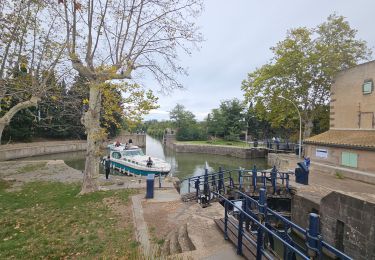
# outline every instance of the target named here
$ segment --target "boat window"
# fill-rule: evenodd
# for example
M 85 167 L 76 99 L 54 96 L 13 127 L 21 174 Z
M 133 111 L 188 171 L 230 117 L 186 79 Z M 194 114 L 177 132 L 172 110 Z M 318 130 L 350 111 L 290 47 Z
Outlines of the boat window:
M 113 152 L 112 155 L 112 157 L 116 159 L 120 159 L 121 157 L 121 153 L 119 152 Z
M 136 149 L 138 150 L 129 150 L 123 151 L 123 156 L 135 156 L 139 155 L 142 156 L 144 155 L 142 150 L 140 149 Z

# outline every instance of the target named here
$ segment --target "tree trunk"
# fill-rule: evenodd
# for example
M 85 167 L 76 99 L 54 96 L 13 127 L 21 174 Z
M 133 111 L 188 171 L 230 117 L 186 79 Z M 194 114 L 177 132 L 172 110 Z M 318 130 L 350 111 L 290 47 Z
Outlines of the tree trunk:
M 309 120 L 308 118 L 306 122 L 305 120 L 304 129 L 303 135 L 304 139 L 305 139 L 309 137 L 310 137 L 313 127 L 313 119 L 309 117 Z
M 0 144 L 1 146 L 1 142 L 2 138 L 1 139 L 3 131 L 6 125 L 5 123 L 1 123 L 0 121 Z
M 102 141 L 102 133 L 100 125 L 101 96 L 100 89 L 100 84 L 95 83 L 90 86 L 89 109 L 84 115 L 83 122 L 85 126 L 87 134 L 87 143 L 86 158 L 84 174 L 83 178 L 83 182 L 80 194 L 83 194 L 99 190 L 97 179 L 99 177 L 100 155 L 100 145 Z

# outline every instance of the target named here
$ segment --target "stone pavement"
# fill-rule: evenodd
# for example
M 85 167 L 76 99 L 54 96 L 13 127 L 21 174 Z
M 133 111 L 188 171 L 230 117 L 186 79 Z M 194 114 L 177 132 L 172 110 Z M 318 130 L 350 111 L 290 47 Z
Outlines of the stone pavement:
M 197 203 L 182 203 L 180 196 L 174 188 L 160 190 L 160 189 L 155 190 L 153 199 L 145 199 L 143 194 L 132 197 L 133 205 L 134 222 L 138 241 L 140 242 L 146 254 L 150 254 L 155 250 L 149 241 L 152 240 L 152 230 L 156 229 L 156 233 L 173 232 L 183 225 L 187 224 L 187 232 L 189 237 L 194 245 L 195 250 L 182 252 L 182 253 L 170 256 L 169 258 L 188 259 L 244 259 L 237 255 L 235 247 L 229 242 L 225 240 L 223 234 L 215 224 L 214 219 L 224 217 L 224 208 L 218 203 L 212 203 L 208 208 L 203 208 Z M 164 239 L 168 236 L 162 236 Z

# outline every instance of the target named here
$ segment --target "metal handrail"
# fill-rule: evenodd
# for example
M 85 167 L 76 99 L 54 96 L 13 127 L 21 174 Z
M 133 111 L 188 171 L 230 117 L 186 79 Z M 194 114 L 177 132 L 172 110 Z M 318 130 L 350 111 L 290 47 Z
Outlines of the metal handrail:
M 247 213 L 241 208 L 236 205 L 219 193 L 214 192 L 212 193 L 221 198 L 226 202 L 224 203 L 228 203 L 239 210 L 241 215 L 242 214 L 248 218 L 255 223 L 264 231 L 265 231 L 273 236 L 282 242 L 284 245 L 304 259 L 309 260 L 309 256 L 308 258 L 304 253 L 301 252 L 286 241 L 285 241 L 277 234 L 263 225 L 263 224 L 253 217 Z M 261 249 L 262 254 L 264 253 L 263 251 L 265 250 Z M 259 246 L 259 244 L 256 245 Z

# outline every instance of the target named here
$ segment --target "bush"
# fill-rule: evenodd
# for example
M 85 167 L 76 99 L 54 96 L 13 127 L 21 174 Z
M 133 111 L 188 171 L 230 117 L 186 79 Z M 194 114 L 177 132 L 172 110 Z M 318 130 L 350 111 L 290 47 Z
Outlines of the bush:
M 207 140 L 207 136 L 205 132 L 202 129 L 195 125 L 190 125 L 192 126 L 189 126 L 181 128 L 177 131 L 176 138 L 179 141 L 202 141 Z

